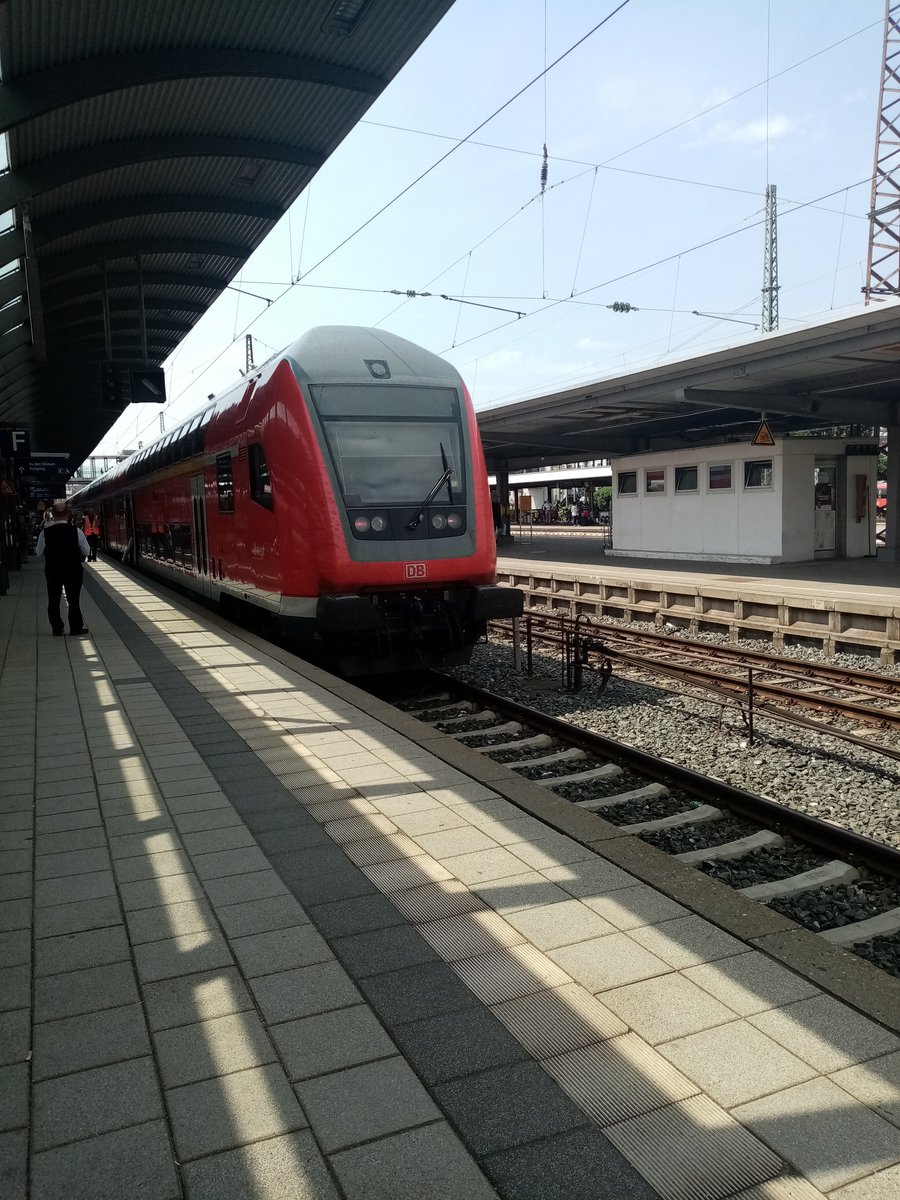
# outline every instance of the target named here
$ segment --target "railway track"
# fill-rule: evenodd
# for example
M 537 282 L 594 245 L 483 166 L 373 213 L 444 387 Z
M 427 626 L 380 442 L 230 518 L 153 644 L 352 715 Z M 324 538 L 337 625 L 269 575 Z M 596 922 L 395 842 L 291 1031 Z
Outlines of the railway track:
M 670 679 L 764 715 L 797 720 L 808 727 L 816 728 L 900 760 L 900 747 L 861 738 L 845 727 L 818 724 L 801 719 L 804 710 L 839 718 L 887 732 L 900 731 L 900 680 L 880 673 L 809 662 L 728 645 L 717 645 L 654 632 L 634 631 L 591 620 L 526 613 L 524 641 L 529 658 L 535 645 L 551 646 L 583 666 L 599 665 L 607 674 L 618 668 L 628 679 Z M 492 622 L 491 629 L 512 640 L 513 632 L 511 622 Z
M 900 977 L 900 850 L 614 740 L 448 677 L 436 676 L 434 691 L 402 703 L 404 710 L 579 807 L 598 814 L 614 824 L 739 890 L 745 896 L 770 905 L 830 942 L 851 950 Z

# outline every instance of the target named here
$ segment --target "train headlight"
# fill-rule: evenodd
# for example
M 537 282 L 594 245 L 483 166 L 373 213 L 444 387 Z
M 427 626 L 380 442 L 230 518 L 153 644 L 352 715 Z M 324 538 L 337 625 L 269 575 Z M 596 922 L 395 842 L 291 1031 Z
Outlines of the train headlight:
M 356 531 L 360 533 L 364 533 L 368 532 L 371 526 L 369 518 L 364 516 L 357 516 L 354 520 L 353 524 Z
M 383 516 L 377 515 L 371 519 L 371 530 L 375 533 L 381 533 L 385 531 L 387 527 L 387 521 Z
M 462 526 L 462 519 L 460 515 L 456 513 L 451 513 L 447 518 L 447 525 L 452 530 L 459 530 Z
M 447 518 L 440 514 L 434 514 L 431 519 L 431 524 L 434 529 L 439 531 L 444 529 L 448 525 Z

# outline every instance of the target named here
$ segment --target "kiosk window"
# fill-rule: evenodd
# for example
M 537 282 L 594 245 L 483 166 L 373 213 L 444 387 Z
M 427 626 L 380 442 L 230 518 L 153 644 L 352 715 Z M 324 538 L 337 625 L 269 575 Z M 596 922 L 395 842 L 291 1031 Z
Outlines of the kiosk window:
M 710 491 L 717 490 L 732 490 L 732 468 L 731 464 L 709 465 L 708 485 Z
M 269 509 L 273 509 L 273 498 L 269 472 L 263 448 L 259 443 L 251 443 L 248 449 L 251 500 Z
M 645 492 L 648 494 L 664 494 L 666 489 L 666 474 L 665 469 L 655 469 L 651 470 L 645 470 Z
M 618 495 L 633 495 L 637 493 L 637 471 L 620 472 L 617 477 L 618 483 Z
M 697 466 L 675 467 L 675 493 L 697 492 L 698 488 L 698 470 Z
M 759 488 L 771 488 L 773 484 L 773 465 L 771 459 L 746 461 L 744 465 L 744 489 Z
M 216 457 L 216 470 L 219 511 L 225 513 L 234 513 L 234 490 L 231 453 L 226 453 Z

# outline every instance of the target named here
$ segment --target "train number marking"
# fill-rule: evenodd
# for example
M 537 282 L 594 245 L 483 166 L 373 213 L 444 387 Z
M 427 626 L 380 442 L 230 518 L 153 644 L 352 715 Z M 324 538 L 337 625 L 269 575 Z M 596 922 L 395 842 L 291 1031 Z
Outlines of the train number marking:
M 408 563 L 404 563 L 404 576 L 406 580 L 422 580 L 427 578 L 427 564 L 424 562 L 412 562 Z

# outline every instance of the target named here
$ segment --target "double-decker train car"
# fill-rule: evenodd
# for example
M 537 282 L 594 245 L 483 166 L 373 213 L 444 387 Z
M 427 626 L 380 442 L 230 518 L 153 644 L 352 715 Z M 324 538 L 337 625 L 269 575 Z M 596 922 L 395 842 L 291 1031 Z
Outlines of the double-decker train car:
M 150 572 L 221 604 L 225 611 L 252 610 L 302 651 L 352 675 L 464 662 L 488 619 L 521 613 L 522 593 L 496 585 L 496 545 L 485 464 L 471 399 L 457 371 L 439 357 L 395 335 L 370 329 L 334 326 L 314 329 L 157 442 L 139 451 L 76 495 L 77 506 L 101 511 L 105 547 Z

